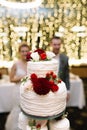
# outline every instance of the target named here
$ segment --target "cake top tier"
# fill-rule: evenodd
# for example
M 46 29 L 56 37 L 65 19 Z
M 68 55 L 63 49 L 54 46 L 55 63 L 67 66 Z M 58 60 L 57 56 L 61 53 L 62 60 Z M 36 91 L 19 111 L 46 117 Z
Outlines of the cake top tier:
M 33 52 L 29 52 L 27 55 L 27 61 L 28 59 L 27 68 L 27 74 L 29 77 L 32 73 L 36 73 L 39 77 L 45 77 L 46 73 L 52 71 L 56 74 L 58 74 L 58 61 L 52 57 L 56 56 L 55 55 L 54 53 L 49 51 L 45 51 L 41 49 L 38 49 Z
M 55 60 L 47 61 L 43 61 L 37 62 L 29 61 L 27 64 L 27 74 L 29 77 L 32 73 L 36 73 L 39 77 L 45 77 L 46 73 L 52 71 L 57 75 L 58 73 L 58 64 L 57 60 L 53 59 Z

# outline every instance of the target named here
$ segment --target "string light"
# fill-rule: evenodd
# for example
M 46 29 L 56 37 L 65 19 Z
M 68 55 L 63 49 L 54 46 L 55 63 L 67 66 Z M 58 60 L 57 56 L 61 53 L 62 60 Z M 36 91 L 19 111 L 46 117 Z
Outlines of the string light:
M 25 9 L 25 10 L 20 10 L 20 8 L 21 6 L 18 5 L 19 2 L 17 2 L 18 0 L 14 0 L 14 3 L 16 3 L 16 6 L 10 8 L 4 8 L 2 6 L 0 6 L 1 8 L 0 8 L 1 10 L 0 11 L 1 11 L 0 17 L 0 59 L 6 60 L 12 60 L 12 59 L 15 59 L 15 57 L 17 57 L 17 53 L 16 53 L 18 48 L 18 45 L 21 41 L 26 41 L 30 45 L 30 49 L 36 49 L 37 46 L 37 42 L 39 47 L 43 48 L 48 50 L 50 50 L 50 46 L 49 46 L 50 39 L 52 38 L 53 35 L 59 36 L 62 37 L 64 44 L 63 43 L 61 49 L 62 52 L 67 53 L 68 56 L 71 58 L 73 57 L 78 58 L 79 55 L 78 55 L 80 53 L 82 59 L 83 56 L 85 57 L 86 56 L 87 57 L 87 18 L 86 18 L 86 11 L 87 9 L 82 5 L 83 10 L 82 10 L 82 16 L 81 16 L 81 6 L 77 6 L 79 4 L 75 1 L 75 3 L 73 4 L 73 3 L 69 2 L 69 7 L 67 6 L 67 0 L 64 1 L 64 2 L 58 1 L 55 7 L 56 0 L 45 0 L 42 2 L 42 5 L 40 6 L 40 8 L 37 9 L 36 8 L 31 8 L 30 6 L 29 8 L 22 8 L 22 9 Z M 25 1 L 26 3 L 29 3 L 28 0 L 20 0 L 21 3 L 20 4 L 25 4 Z M 0 0 L 0 3 L 1 3 L 1 1 L 10 1 L 12 4 L 13 2 L 11 2 L 11 0 Z M 77 31 L 71 30 L 72 27 L 74 27 L 74 29 Z M 79 51 L 78 47 L 79 48 L 79 46 L 81 46 L 81 50 Z M 37 2 L 37 0 L 36 1 L 35 0 L 31 0 L 31 1 L 33 1 L 33 2 Z M 17 7 L 19 10 L 16 10 L 15 7 Z M 66 14 L 65 12 L 68 11 L 68 14 Z M 81 45 L 80 42 L 79 42 L 80 40 L 79 39 L 81 39 Z M 79 1 L 80 5 L 82 4 Z M 30 2 L 30 4 L 32 4 L 32 2 Z M 41 2 L 38 0 L 38 2 Z M 72 7 L 72 8 L 69 8 L 69 7 Z M 30 10 L 29 8 L 31 8 Z M 66 4 L 66 7 L 65 4 Z M 7 4 L 6 7 L 7 7 Z M 77 8 L 74 8 L 77 7 Z M 13 9 L 14 8 L 14 10 Z
M 13 30 L 16 32 L 27 32 L 28 30 L 28 28 L 23 26 L 19 26 L 17 27 L 13 27 Z
M 74 32 L 81 32 L 86 30 L 86 27 L 84 26 L 74 26 L 74 28 L 73 26 L 71 30 Z

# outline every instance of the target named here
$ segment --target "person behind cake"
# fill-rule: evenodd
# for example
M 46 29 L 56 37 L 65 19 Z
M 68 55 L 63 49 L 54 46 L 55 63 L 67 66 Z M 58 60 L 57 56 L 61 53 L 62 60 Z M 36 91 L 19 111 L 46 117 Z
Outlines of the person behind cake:
M 54 36 L 51 40 L 51 44 L 50 44 L 52 48 L 52 50 L 55 54 L 55 56 L 56 54 L 55 59 L 57 59 L 59 63 L 58 66 L 59 64 L 59 70 L 58 68 L 59 72 L 58 70 L 58 75 L 60 78 L 61 79 L 65 82 L 68 92 L 67 90 L 67 102 L 69 100 L 70 96 L 70 83 L 69 74 L 69 70 L 68 57 L 64 54 L 60 53 L 61 46 L 62 42 L 62 39 L 59 37 Z

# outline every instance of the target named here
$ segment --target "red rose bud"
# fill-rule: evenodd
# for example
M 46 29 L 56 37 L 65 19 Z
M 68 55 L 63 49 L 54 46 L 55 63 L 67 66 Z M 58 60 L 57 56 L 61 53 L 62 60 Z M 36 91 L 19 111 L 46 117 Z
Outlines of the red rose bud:
M 48 72 L 46 75 L 46 78 L 50 79 L 48 78 L 50 78 L 50 74 Z
M 61 83 L 63 81 L 60 79 L 59 78 L 58 83 Z
M 54 81 L 52 80 L 49 81 L 50 85 L 54 85 Z
M 53 75 L 54 74 L 52 70 L 50 73 L 50 75 Z
M 41 128 L 41 124 L 37 124 L 36 126 L 37 130 L 39 128 Z
M 45 60 L 47 58 L 46 53 L 44 53 L 40 54 L 40 56 L 41 60 Z
M 58 91 L 59 88 L 55 83 L 52 87 L 51 85 L 51 91 L 54 92 Z
M 57 77 L 54 73 L 53 75 L 53 79 L 55 79 Z
M 31 81 L 35 81 L 37 79 L 37 75 L 35 73 L 31 74 L 30 78 L 31 76 Z

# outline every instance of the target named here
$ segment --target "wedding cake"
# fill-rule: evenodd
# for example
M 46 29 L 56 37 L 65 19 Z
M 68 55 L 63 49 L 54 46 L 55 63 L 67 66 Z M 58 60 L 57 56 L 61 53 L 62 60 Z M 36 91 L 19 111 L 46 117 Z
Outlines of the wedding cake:
M 23 112 L 27 115 L 35 117 L 48 118 L 53 117 L 62 113 L 63 113 L 66 107 L 66 100 L 67 92 L 65 84 L 57 75 L 58 73 L 58 61 L 52 58 L 55 56 L 54 53 L 50 52 L 46 52 L 40 49 L 39 49 L 34 52 L 27 55 L 28 61 L 29 59 L 27 66 L 27 75 L 22 81 L 20 88 L 20 106 Z M 26 130 L 31 130 L 31 126 L 27 125 Z M 41 130 L 47 130 L 47 126 L 46 128 L 44 124 L 44 127 L 41 127 Z M 55 128 L 55 125 L 54 128 L 54 129 L 53 128 L 52 124 L 52 130 L 54 130 Z M 61 129 L 57 129 L 56 130 L 59 130 Z M 67 128 L 66 130 L 68 130 Z

